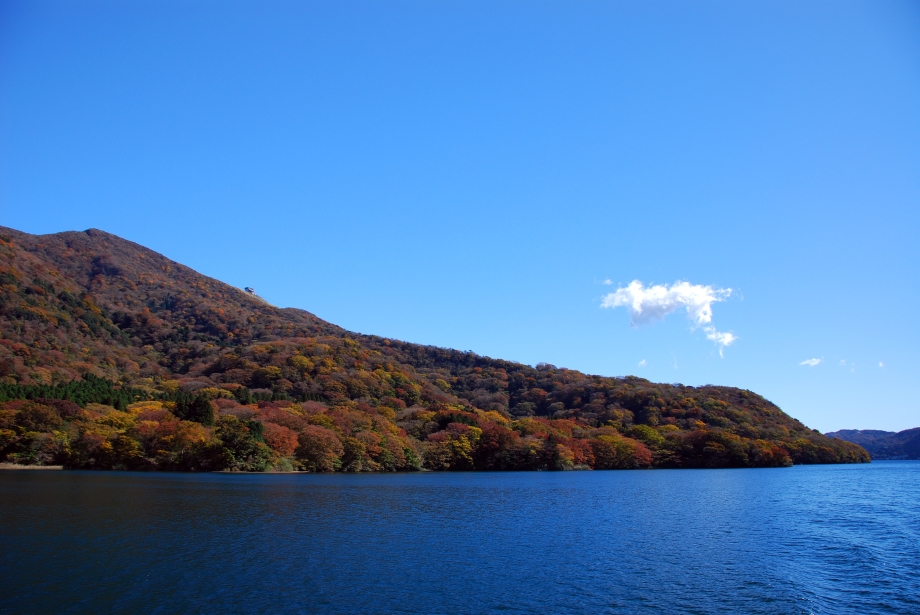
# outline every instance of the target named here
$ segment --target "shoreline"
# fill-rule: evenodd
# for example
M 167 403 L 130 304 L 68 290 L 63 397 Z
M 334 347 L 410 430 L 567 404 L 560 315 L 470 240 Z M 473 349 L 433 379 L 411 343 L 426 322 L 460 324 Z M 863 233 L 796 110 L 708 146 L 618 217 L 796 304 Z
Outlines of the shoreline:
M 0 470 L 63 470 L 63 465 L 44 466 L 15 464 L 14 463 L 2 462 L 0 465 Z
M 231 474 L 313 474 L 317 472 L 305 471 L 298 471 L 294 470 L 290 471 L 279 471 L 275 470 L 269 471 L 254 471 L 232 470 L 215 470 L 210 473 Z

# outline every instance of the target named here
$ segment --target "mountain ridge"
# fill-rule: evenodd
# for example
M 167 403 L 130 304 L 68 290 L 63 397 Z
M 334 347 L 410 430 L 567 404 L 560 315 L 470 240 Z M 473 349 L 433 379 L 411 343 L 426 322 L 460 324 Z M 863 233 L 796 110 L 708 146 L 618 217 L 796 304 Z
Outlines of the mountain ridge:
M 54 419 L 54 404 L 37 403 L 58 429 L 30 431 L 15 422 L 23 408 L 7 409 L 5 456 L 13 460 L 58 459 L 74 467 L 183 467 L 176 457 L 186 456 L 188 469 L 266 467 L 297 467 L 328 470 L 435 469 L 547 469 L 626 467 L 740 467 L 869 460 L 863 448 L 812 431 L 757 394 L 730 387 L 655 384 L 641 378 L 588 375 L 542 363 L 535 367 L 471 353 L 350 332 L 299 308 L 278 308 L 142 246 L 97 229 L 37 236 L 0 227 L 0 383 L 16 391 L 48 391 L 89 374 L 140 392 L 119 418 L 100 407 Z M 175 429 L 188 422 L 197 449 L 157 456 L 166 436 L 142 436 L 141 422 L 153 431 Z M 90 447 L 87 434 L 113 448 L 128 447 L 121 455 L 73 449 Z M 44 452 L 30 433 L 43 434 L 60 444 Z
M 826 433 L 827 437 L 840 439 L 860 445 L 868 452 L 873 459 L 920 459 L 920 426 L 896 432 L 877 430 L 842 430 Z

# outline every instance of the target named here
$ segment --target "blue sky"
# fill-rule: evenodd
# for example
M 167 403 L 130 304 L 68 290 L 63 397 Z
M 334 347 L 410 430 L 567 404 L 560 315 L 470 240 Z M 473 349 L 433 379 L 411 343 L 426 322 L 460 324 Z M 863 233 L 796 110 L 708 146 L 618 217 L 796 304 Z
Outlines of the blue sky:
M 301 307 L 349 329 L 535 364 L 541 361 L 603 375 L 635 374 L 655 381 L 739 386 L 759 392 L 811 427 L 899 429 L 920 426 L 918 336 L 920 189 L 920 5 L 909 2 L 156 2 L 0 2 L 0 224 L 37 234 L 97 227 L 148 246 L 199 271 L 238 286 L 250 285 L 275 305 Z M 692 321 L 682 306 L 654 323 L 624 307 L 601 308 L 604 298 L 638 279 L 647 288 L 681 281 L 719 293 L 709 324 Z M 737 336 L 721 355 L 705 327 Z

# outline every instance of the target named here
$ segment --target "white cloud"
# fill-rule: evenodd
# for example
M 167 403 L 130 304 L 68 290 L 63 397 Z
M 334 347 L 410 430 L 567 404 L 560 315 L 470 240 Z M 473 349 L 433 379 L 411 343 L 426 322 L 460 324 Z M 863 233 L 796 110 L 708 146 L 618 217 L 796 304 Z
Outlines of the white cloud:
M 642 359 L 638 364 L 638 367 L 643 367 L 647 365 L 647 363 L 646 359 Z
M 708 326 L 704 328 L 707 339 L 715 342 L 719 347 L 719 352 L 720 356 L 723 356 L 723 349 L 737 340 L 737 336 L 729 332 L 718 332 L 713 326 Z
M 811 358 L 803 361 L 798 365 L 803 365 L 807 366 L 812 367 L 816 366 L 821 363 L 823 359 L 815 358 Z
M 726 300 L 732 293 L 732 289 L 719 289 L 708 286 L 691 284 L 687 282 L 677 282 L 670 286 L 664 285 L 644 286 L 642 282 L 635 280 L 630 284 L 604 296 L 600 307 L 607 308 L 625 307 L 628 311 L 634 327 L 653 323 L 682 308 L 686 309 L 687 315 L 694 328 L 701 327 L 709 340 L 717 344 L 721 355 L 724 348 L 738 339 L 734 334 L 717 330 L 712 324 L 712 304 Z
M 884 364 L 883 362 L 879 362 L 879 368 L 884 368 Z
M 602 284 L 607 285 L 611 285 L 613 284 L 612 280 L 608 278 L 603 281 Z

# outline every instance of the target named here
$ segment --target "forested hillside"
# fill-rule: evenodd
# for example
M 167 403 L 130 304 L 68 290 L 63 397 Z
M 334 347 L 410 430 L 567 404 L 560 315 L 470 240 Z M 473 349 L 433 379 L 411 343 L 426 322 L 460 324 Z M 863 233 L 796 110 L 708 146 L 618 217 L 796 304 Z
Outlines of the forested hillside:
M 0 460 L 84 468 L 236 470 L 301 469 L 320 471 L 468 470 L 678 467 L 746 467 L 868 461 L 868 454 L 857 445 L 814 432 L 753 392 L 726 387 L 654 384 L 642 379 L 592 376 L 544 364 L 533 367 L 462 352 L 347 332 L 300 309 L 278 309 L 247 293 L 197 273 L 150 250 L 98 230 L 35 236 L 0 228 Z
M 873 459 L 920 459 L 920 427 L 896 432 L 892 432 L 876 430 L 842 430 L 826 434 L 828 437 L 835 438 L 858 444 L 864 448 Z

